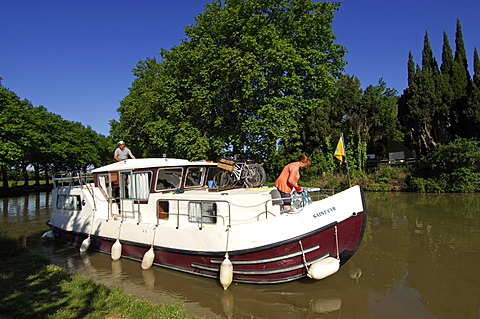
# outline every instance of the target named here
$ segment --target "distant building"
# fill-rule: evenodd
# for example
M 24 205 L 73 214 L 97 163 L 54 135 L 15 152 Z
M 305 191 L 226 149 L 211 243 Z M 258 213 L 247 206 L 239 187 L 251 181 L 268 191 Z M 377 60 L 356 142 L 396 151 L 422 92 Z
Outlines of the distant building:
M 387 146 L 388 155 L 388 159 L 379 158 L 376 154 L 367 154 L 367 167 L 375 167 L 378 165 L 400 165 L 408 163 L 416 162 L 418 159 L 415 151 L 407 148 L 403 143 L 393 142 L 389 142 Z

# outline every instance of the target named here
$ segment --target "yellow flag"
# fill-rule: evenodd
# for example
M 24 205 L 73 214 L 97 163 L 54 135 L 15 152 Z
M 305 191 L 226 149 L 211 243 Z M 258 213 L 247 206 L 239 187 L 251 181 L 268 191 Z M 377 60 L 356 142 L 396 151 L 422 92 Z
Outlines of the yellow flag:
M 344 160 L 345 152 L 343 140 L 343 133 L 338 142 L 337 147 L 334 153 L 334 156 L 340 160 L 340 165 L 342 165 Z

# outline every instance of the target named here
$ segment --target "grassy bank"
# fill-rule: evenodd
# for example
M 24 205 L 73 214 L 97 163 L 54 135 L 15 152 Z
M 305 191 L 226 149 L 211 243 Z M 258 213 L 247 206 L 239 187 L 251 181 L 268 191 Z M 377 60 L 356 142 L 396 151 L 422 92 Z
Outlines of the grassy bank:
M 90 280 L 78 275 L 71 275 L 59 267 L 50 264 L 45 257 L 20 246 L 17 240 L 0 233 L 0 295 L 2 299 L 0 306 L 0 318 L 103 318 L 199 318 L 187 313 L 182 305 L 170 304 L 155 304 L 125 293 L 121 289 L 111 288 L 97 284 Z
M 4 183 L 0 182 L 0 197 L 21 196 L 30 193 L 34 192 L 38 192 L 51 191 L 54 184 L 46 184 L 44 181 L 39 184 L 41 185 L 35 185 L 35 181 L 29 181 L 29 184 L 27 185 L 22 182 L 20 183 L 9 183 L 9 188 L 3 188 L 3 184 Z
M 333 172 L 323 173 L 323 175 L 318 177 L 311 177 L 306 181 L 301 180 L 300 183 L 302 186 L 317 187 L 328 189 L 343 190 L 349 187 L 349 185 L 360 185 L 365 191 L 407 191 L 407 186 L 406 181 L 411 172 L 411 168 L 407 166 L 388 166 L 384 165 L 368 172 L 364 172 L 354 171 L 350 172 L 350 176 L 345 172 Z

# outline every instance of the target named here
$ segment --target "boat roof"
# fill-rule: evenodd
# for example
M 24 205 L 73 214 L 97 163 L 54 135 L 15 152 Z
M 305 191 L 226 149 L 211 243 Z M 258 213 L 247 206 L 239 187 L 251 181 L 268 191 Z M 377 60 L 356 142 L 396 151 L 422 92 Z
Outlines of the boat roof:
M 211 161 L 189 161 L 184 159 L 170 158 L 142 158 L 138 159 L 128 159 L 123 161 L 117 162 L 97 168 L 91 171 L 94 173 L 114 171 L 133 170 L 139 169 L 150 168 L 186 166 L 216 166 L 218 163 Z

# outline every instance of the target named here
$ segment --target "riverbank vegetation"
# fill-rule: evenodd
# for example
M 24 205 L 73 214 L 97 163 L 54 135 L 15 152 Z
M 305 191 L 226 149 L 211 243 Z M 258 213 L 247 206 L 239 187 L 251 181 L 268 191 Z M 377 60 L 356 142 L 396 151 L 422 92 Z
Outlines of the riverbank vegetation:
M 446 32 L 444 32 L 441 59 L 436 58 L 430 44 L 428 31 L 424 35 L 421 62 L 417 65 L 411 52 L 406 59 L 408 87 L 400 94 L 381 79 L 377 83 L 363 88 L 358 77 L 344 73 L 346 48 L 337 42 L 332 26 L 335 10 L 341 10 L 341 3 L 302 0 L 263 1 L 257 0 L 208 2 L 193 24 L 185 28 L 186 39 L 170 49 L 162 49 L 159 57 L 150 57 L 139 61 L 133 72 L 136 78 L 118 107 L 119 121 L 111 120 L 111 137 L 102 137 L 76 123 L 61 121 L 41 107 L 36 108 L 1 86 L 0 97 L 0 120 L 8 125 L 0 128 L 0 155 L 2 172 L 29 167 L 52 169 L 82 169 L 110 162 L 115 140 L 124 139 L 137 157 L 176 157 L 194 160 L 213 160 L 226 151 L 247 156 L 264 164 L 270 178 L 275 178 L 283 166 L 301 154 L 309 156 L 314 164 L 301 176 L 323 183 L 326 178 L 332 180 L 326 184 L 344 184 L 342 177 L 346 170 L 333 155 L 340 136 L 344 135 L 348 172 L 352 180 L 367 188 L 433 192 L 480 192 L 478 159 L 480 131 L 480 61 L 476 47 L 473 54 L 473 74 L 469 69 L 461 22 L 457 20 L 453 50 Z M 406 165 L 396 175 L 403 177 L 389 185 L 383 182 L 389 180 L 382 165 Z M 24 139 L 17 139 L 30 124 L 39 128 L 35 134 L 26 134 Z M 27 114 L 19 120 L 10 114 Z M 460 147 L 469 147 L 462 154 Z
M 72 318 L 199 318 L 187 313 L 182 306 L 170 303 L 156 304 L 135 297 L 125 293 L 120 289 L 107 287 L 103 285 L 96 284 L 90 280 L 77 275 L 70 275 L 61 268 L 50 264 L 46 258 L 19 245 L 16 240 L 0 232 L 0 276 L 1 280 L 0 291 L 2 298 L 0 305 L 0 318 L 57 318 L 61 319 Z
M 401 191 L 427 193 L 457 192 L 468 193 L 480 191 L 480 141 L 465 139 L 458 139 L 446 145 L 439 145 L 420 161 L 401 165 L 379 165 L 364 171 L 354 170 L 350 173 L 344 167 L 333 172 L 324 173 L 319 177 L 315 174 L 306 174 L 302 174 L 310 186 L 335 189 L 346 189 L 349 184 L 360 185 L 367 191 Z

